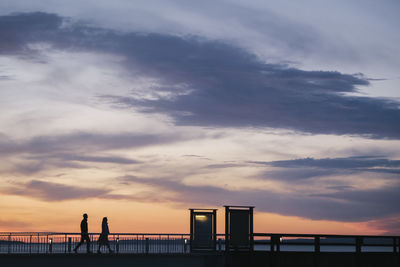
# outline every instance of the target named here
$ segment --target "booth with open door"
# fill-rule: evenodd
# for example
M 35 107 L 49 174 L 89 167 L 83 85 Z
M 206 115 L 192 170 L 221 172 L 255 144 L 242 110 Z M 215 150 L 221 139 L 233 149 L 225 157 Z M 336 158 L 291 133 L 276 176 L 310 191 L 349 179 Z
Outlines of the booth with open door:
M 216 213 L 217 209 L 190 209 L 190 251 L 208 251 L 216 249 Z

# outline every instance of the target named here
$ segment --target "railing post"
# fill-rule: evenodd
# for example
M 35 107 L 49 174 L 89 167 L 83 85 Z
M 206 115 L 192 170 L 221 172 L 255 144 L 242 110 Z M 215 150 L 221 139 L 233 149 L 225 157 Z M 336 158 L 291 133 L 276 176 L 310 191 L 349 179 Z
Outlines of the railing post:
M 400 238 L 395 238 L 395 242 L 397 257 L 398 255 L 399 267 L 400 265 Z
M 194 251 L 193 250 L 192 246 L 194 237 L 193 234 L 194 234 L 193 232 L 194 222 L 194 218 L 192 217 L 194 217 L 193 213 L 194 215 L 194 210 L 192 209 L 190 209 L 190 252 Z
M 225 208 L 225 251 L 227 254 L 228 256 L 230 249 L 230 229 L 229 212 L 229 208 L 227 205 Z
M 184 253 L 188 252 L 187 251 L 188 244 L 186 243 L 188 243 L 188 239 L 186 237 L 184 240 Z
M 356 266 L 359 267 L 361 266 L 361 254 L 363 239 L 362 237 L 356 237 Z
M 279 246 L 280 240 L 280 236 L 275 234 L 272 234 L 270 240 L 270 266 L 279 266 L 279 256 L 278 256 L 280 249 L 280 244 Z M 276 248 L 275 250 L 275 246 L 276 244 Z
M 277 252 L 280 252 L 280 246 L 281 240 L 281 236 L 278 236 L 277 239 Z
M 150 238 L 146 237 L 145 242 L 145 253 L 148 254 L 149 252 L 149 239 Z
M 218 240 L 218 250 L 221 251 L 222 249 L 222 240 L 220 237 Z
M 33 253 L 32 252 L 32 235 L 30 235 L 30 239 L 29 248 L 29 254 Z
M 90 236 L 90 246 L 89 244 L 90 251 L 94 251 L 94 246 L 96 242 L 94 242 L 93 236 L 95 235 L 92 234 L 88 235 Z
M 252 252 L 254 249 L 254 228 L 253 223 L 254 225 L 253 218 L 254 209 L 255 208 L 251 207 L 249 209 L 249 214 L 250 220 L 249 225 L 250 223 L 250 228 L 249 230 L 250 234 L 249 239 L 250 237 L 250 251 Z
M 167 253 L 171 252 L 170 251 L 170 246 L 169 248 L 170 242 L 170 237 L 171 236 L 167 235 Z
M 356 253 L 359 254 L 361 253 L 362 241 L 362 237 L 357 237 L 356 240 Z
M 314 266 L 317 267 L 319 266 L 320 247 L 320 238 L 319 236 L 315 236 L 314 239 Z
M 270 238 L 270 252 L 274 252 L 275 250 L 275 239 L 274 235 L 271 235 Z
M 53 253 L 52 252 L 53 238 L 50 238 L 49 241 L 49 253 Z
M 397 249 L 396 250 L 398 249 L 397 256 L 397 262 L 399 267 L 400 267 L 400 238 L 397 238 L 397 247 L 396 245 Z
M 320 238 L 321 237 L 317 236 L 314 238 L 314 252 L 319 253 L 320 251 Z
M 68 252 L 71 253 L 72 243 L 72 238 L 70 237 L 68 237 Z
M 162 243 L 162 237 L 160 234 L 159 237 L 158 242 L 156 239 L 157 245 L 158 243 L 157 248 L 158 246 L 157 252 L 160 253 L 161 253 L 162 249 L 161 243 L 162 245 L 161 241 Z
M 214 251 L 216 250 L 217 242 L 217 216 L 215 208 L 213 211 L 213 218 L 214 222 L 213 227 L 213 247 Z
M 396 245 L 397 249 L 396 250 L 398 249 L 397 256 L 397 265 L 400 267 L 400 237 L 398 238 L 397 239 L 397 247 Z
M 119 253 L 119 236 L 118 234 L 116 241 L 116 253 Z
M 397 250 L 396 238 L 393 238 L 393 252 L 396 256 Z
M 11 232 L 8 237 L 8 252 L 10 255 L 11 251 Z

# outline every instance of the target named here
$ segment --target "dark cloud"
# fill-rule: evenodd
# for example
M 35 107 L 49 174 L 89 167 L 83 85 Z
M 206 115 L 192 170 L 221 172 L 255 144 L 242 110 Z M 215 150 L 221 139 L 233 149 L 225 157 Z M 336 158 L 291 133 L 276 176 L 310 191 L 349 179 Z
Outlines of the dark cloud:
M 399 235 L 400 233 L 400 215 L 396 216 L 388 217 L 381 219 L 373 220 L 369 222 L 368 221 L 368 226 L 377 229 L 386 231 L 385 232 L 385 234 L 390 235 Z
M 11 76 L 7 75 L 0 75 L 0 81 L 3 80 L 13 80 L 13 78 Z
M 120 194 L 109 194 L 102 196 L 103 199 L 116 200 L 123 200 L 139 202 L 152 203 L 161 203 L 165 202 L 166 197 L 159 194 L 154 194 L 154 192 L 150 191 L 142 191 L 134 194 L 126 195 L 125 193 L 124 195 Z
M 140 163 L 140 161 L 127 158 L 123 157 L 113 156 L 88 156 L 84 155 L 68 154 L 52 154 L 53 159 L 56 158 L 57 160 L 66 161 L 86 162 L 103 163 L 124 164 L 135 164 Z M 32 159 L 42 159 L 44 158 L 40 156 L 35 156 L 31 157 L 28 158 Z M 47 159 L 47 157 L 46 157 L 43 159 Z
M 120 54 L 125 57 L 125 66 L 134 72 L 158 78 L 164 85 L 153 90 L 168 92 L 170 97 L 154 99 L 140 99 L 128 96 L 102 96 L 107 100 L 119 105 L 147 112 L 163 113 L 171 116 L 177 124 L 224 127 L 268 127 L 289 129 L 317 134 L 340 134 L 361 135 L 371 138 L 389 138 L 398 139 L 400 135 L 400 114 L 399 103 L 388 99 L 348 96 L 343 94 L 357 92 L 357 87 L 369 85 L 368 79 L 359 74 L 350 75 L 332 71 L 306 71 L 281 65 L 263 63 L 255 56 L 239 48 L 220 42 L 203 40 L 199 38 L 137 33 L 124 33 L 77 24 L 61 27 L 63 19 L 55 15 L 40 13 L 6 15 L 0 18 L 0 37 L 4 54 L 25 51 L 30 42 L 50 42 L 56 49 L 85 50 Z
M 167 144 L 184 141 L 195 136 L 183 136 L 178 134 L 104 134 L 79 132 L 70 134 L 47 136 L 40 136 L 25 140 L 14 140 L 5 135 L 0 135 L 0 155 L 9 156 L 18 155 L 24 162 L 12 162 L 13 169 L 5 172 L 29 175 L 34 174 L 47 169 L 56 168 L 87 168 L 89 163 L 100 163 L 121 164 L 125 165 L 142 163 L 138 160 L 114 155 L 109 155 L 107 152 L 111 150 L 126 149 L 137 149 L 148 146 Z
M 29 181 L 31 182 L 21 184 L 17 184 L 8 188 L 3 189 L 1 193 L 5 194 L 25 196 L 47 201 L 60 201 L 78 199 L 83 199 L 103 196 L 110 192 L 110 190 L 103 189 L 99 189 L 80 187 L 49 182 L 36 180 Z
M 255 205 L 258 211 L 270 212 L 287 215 L 319 220 L 352 221 L 364 221 L 389 216 L 395 214 L 399 214 L 400 210 L 397 204 L 400 200 L 399 190 L 400 186 L 396 186 L 370 190 L 360 190 L 345 188 L 349 190 L 328 194 L 305 194 L 293 192 L 289 193 L 282 193 L 269 190 L 248 189 L 235 191 L 213 186 L 199 186 L 187 185 L 178 180 L 173 180 L 169 178 L 140 178 L 133 176 L 118 177 L 118 180 L 124 183 L 137 183 L 147 185 L 152 187 L 155 195 L 161 192 L 159 196 L 166 195 L 165 201 L 197 205 L 221 206 L 222 205 Z M 174 194 L 166 194 L 167 191 Z
M 127 195 L 112 193 L 112 190 L 101 188 L 90 188 L 63 184 L 37 180 L 32 180 L 25 183 L 13 183 L 7 187 L 3 187 L 0 191 L 1 194 L 16 195 L 33 198 L 46 201 L 63 201 L 80 199 L 97 198 L 113 200 L 128 200 L 152 202 L 159 202 L 160 198 L 150 192 L 143 192 Z
M 306 180 L 311 179 L 317 179 L 321 177 L 325 177 L 335 175 L 344 175 L 354 173 L 354 171 L 351 171 L 339 169 L 334 169 L 312 168 L 277 168 L 275 169 L 266 171 L 257 176 L 257 178 L 267 179 L 271 179 L 290 182 L 293 183 L 299 182 L 302 183 Z
M 61 168 L 62 169 L 82 169 L 91 167 L 90 163 L 99 163 L 120 164 L 124 165 L 137 164 L 141 163 L 140 161 L 128 158 L 121 157 L 115 156 L 91 156 L 75 154 L 66 154 L 50 153 L 51 152 L 43 154 L 36 154 L 23 157 L 24 162 L 13 163 L 13 167 L 5 172 L 10 173 L 28 175 L 32 175 L 41 172 L 45 170 Z
M 365 156 L 363 157 L 331 158 L 316 159 L 312 158 L 306 158 L 290 160 L 274 161 L 269 162 L 255 161 L 249 162 L 251 163 L 264 165 L 274 167 L 274 169 L 266 171 L 262 176 L 262 178 L 271 179 L 278 179 L 284 181 L 293 181 L 335 175 L 346 175 L 365 172 L 387 174 L 393 177 L 397 177 L 400 172 L 400 160 L 391 160 L 383 157 Z
M 204 160 L 211 160 L 211 159 L 204 156 L 198 155 L 183 155 L 182 157 L 190 158 L 194 158 Z
M 79 169 L 88 168 L 85 165 L 74 162 L 68 162 L 55 159 L 50 155 L 47 157 L 42 157 L 41 159 L 29 160 L 25 160 L 22 162 L 13 163 L 12 167 L 2 172 L 6 173 L 10 173 L 14 175 L 32 175 L 36 174 L 45 170 L 54 169 Z
M 378 217 L 385 217 L 394 213 L 394 212 L 399 213 L 400 209 L 397 204 L 400 200 L 400 196 L 398 193 L 400 189 L 400 184 L 390 187 L 376 189 L 360 190 L 343 190 L 332 193 L 314 194 L 312 196 L 320 197 L 327 200 L 338 201 L 345 203 L 345 205 L 356 205 L 358 206 L 365 205 L 364 211 L 368 211 L 367 215 L 371 215 L 375 214 L 379 215 Z M 376 217 L 369 217 L 369 219 L 376 218 Z M 368 219 L 368 217 L 364 217 L 364 219 Z
M 267 164 L 274 167 L 297 168 L 302 167 L 310 167 L 325 168 L 332 169 L 330 168 L 349 169 L 359 169 L 366 170 L 379 167 L 382 168 L 400 168 L 400 160 L 391 160 L 384 158 L 380 157 L 369 156 L 359 157 L 335 158 L 325 158 L 321 159 L 307 158 L 300 159 L 266 162 Z
M 59 35 L 58 32 L 63 21 L 61 17 L 51 14 L 38 12 L 36 13 L 17 13 L 6 16 L 0 16 L 0 39 L 2 40 L 0 43 L 0 54 L 20 53 L 22 52 L 29 53 L 31 49 L 28 49 L 27 44 L 31 42 L 36 42 L 44 39 L 43 41 L 54 39 Z
M 242 164 L 227 163 L 223 163 L 221 164 L 212 164 L 204 166 L 205 169 L 218 169 L 222 168 L 220 169 L 227 168 L 234 168 L 246 166 Z
M 352 186 L 344 185 L 338 185 L 336 186 L 328 186 L 327 189 L 331 189 L 337 191 L 349 190 L 356 189 Z
M 75 157 L 75 160 L 86 161 L 107 161 L 107 158 L 96 157 L 72 156 L 68 152 L 95 152 L 114 149 L 121 149 L 138 148 L 146 146 L 165 144 L 181 141 L 191 137 L 185 137 L 178 134 L 103 134 L 79 132 L 69 134 L 48 136 L 41 136 L 26 140 L 13 140 L 6 136 L 0 140 L 0 154 L 22 154 L 20 153 L 38 154 L 59 153 L 60 158 L 64 154 L 66 159 Z M 116 158 L 114 159 L 108 158 L 109 161 L 122 161 Z
M 0 220 L 0 227 L 5 228 L 22 228 L 27 227 L 33 225 L 30 223 L 25 221 L 11 220 Z

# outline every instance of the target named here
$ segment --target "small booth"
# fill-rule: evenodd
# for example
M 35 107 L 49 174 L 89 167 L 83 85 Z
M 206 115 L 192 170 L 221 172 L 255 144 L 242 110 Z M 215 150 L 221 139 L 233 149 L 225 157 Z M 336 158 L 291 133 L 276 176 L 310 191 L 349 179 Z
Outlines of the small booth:
M 252 251 L 254 242 L 253 231 L 253 214 L 254 206 L 225 206 L 225 242 L 226 246 L 225 251 L 228 252 L 232 249 L 235 250 L 241 250 Z
M 190 251 L 205 251 L 216 250 L 216 213 L 217 209 L 190 209 Z

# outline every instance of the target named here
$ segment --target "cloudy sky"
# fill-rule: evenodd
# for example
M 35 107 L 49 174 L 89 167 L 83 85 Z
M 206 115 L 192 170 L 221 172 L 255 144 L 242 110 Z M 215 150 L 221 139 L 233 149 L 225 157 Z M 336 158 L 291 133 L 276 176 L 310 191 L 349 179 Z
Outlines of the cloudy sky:
M 218 231 L 223 232 L 222 205 L 256 205 L 255 228 L 256 232 L 375 234 L 400 234 L 400 46 L 399 19 L 400 5 L 399 1 L 241 1 L 99 1 L 1 0 L 0 7 L 0 231 L 78 231 L 82 212 L 89 213 L 90 230 L 99 231 L 102 216 L 108 216 L 112 232 L 189 232 L 188 208 L 220 208 Z

